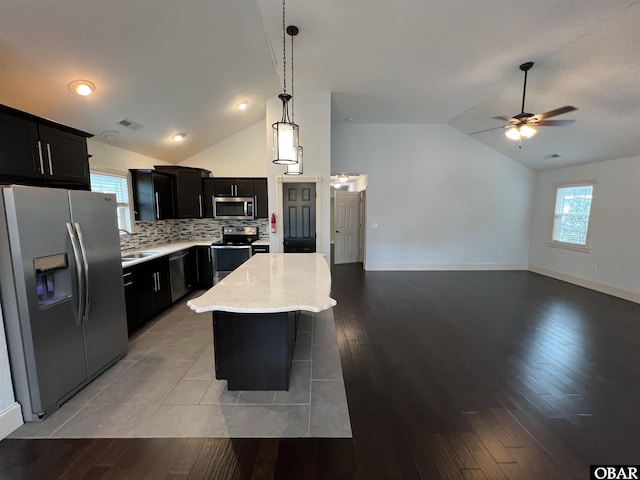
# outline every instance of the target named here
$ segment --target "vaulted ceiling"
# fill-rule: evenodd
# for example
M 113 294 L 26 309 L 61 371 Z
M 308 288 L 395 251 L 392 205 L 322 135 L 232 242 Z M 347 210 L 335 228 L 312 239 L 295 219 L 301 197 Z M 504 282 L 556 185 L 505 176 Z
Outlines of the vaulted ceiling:
M 301 28 L 295 40 L 295 89 L 331 91 L 333 122 L 382 123 L 448 123 L 466 134 L 503 125 L 495 116 L 511 116 L 520 112 L 523 76 L 517 66 L 526 61 L 536 62 L 528 77 L 526 110 L 536 114 L 569 104 L 579 109 L 559 118 L 577 120 L 568 127 L 540 127 L 538 135 L 519 144 L 507 139 L 500 128 L 471 137 L 530 167 L 537 169 L 638 155 L 640 151 L 640 55 L 640 9 L 639 0 L 538 0 L 532 3 L 509 0 L 462 0 L 451 3 L 433 0 L 287 0 L 287 22 Z M 278 94 L 282 87 L 282 4 L 280 0 L 189 0 L 185 3 L 166 0 L 58 0 L 54 2 L 4 0 L 0 22 L 0 102 L 96 134 L 96 139 L 165 161 L 180 162 L 265 117 L 265 100 Z M 90 97 L 75 96 L 67 87 L 70 81 L 82 78 L 96 83 L 96 92 Z M 116 123 L 125 117 L 144 126 L 134 131 Z M 169 138 L 176 132 L 187 132 L 187 139 L 178 145 Z M 241 99 L 249 100 L 249 108 L 242 113 L 233 107 Z M 116 130 L 120 133 L 113 141 L 99 136 L 103 131 Z

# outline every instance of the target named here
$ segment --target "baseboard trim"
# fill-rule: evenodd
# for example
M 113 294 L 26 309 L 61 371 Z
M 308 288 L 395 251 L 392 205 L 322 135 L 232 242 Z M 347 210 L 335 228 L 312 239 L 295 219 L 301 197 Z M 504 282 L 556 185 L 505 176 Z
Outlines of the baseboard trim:
M 0 440 L 4 438 L 14 431 L 24 423 L 23 420 L 21 408 L 19 403 L 15 402 L 14 403 L 2 411 L 0 413 Z
M 591 280 L 533 265 L 529 265 L 528 270 L 534 273 L 536 273 L 569 283 L 590 289 L 596 291 L 637 303 L 640 303 L 640 293 L 626 290 L 613 286 L 596 282 Z
M 370 271 L 465 271 L 476 270 L 480 271 L 485 270 L 528 270 L 527 264 L 410 264 L 372 263 L 368 262 L 365 266 L 365 270 Z

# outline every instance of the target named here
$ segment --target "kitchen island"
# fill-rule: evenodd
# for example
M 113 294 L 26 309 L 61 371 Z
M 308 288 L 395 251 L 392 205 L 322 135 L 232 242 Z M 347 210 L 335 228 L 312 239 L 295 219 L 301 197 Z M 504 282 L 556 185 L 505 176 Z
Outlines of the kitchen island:
M 228 380 L 228 390 L 288 390 L 291 365 L 294 349 L 299 311 L 320 312 L 336 305 L 336 301 L 329 296 L 331 283 L 330 271 L 323 254 L 313 253 L 272 253 L 255 255 L 204 294 L 188 302 L 188 306 L 198 313 L 213 312 L 214 351 L 216 378 Z

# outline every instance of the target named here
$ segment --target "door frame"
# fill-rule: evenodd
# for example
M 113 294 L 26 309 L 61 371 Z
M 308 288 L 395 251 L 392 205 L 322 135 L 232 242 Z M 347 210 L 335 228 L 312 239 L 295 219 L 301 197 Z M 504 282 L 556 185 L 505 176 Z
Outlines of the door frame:
M 322 248 L 324 236 L 329 232 L 323 232 L 322 225 L 323 218 L 322 201 L 323 196 L 322 187 L 322 177 L 310 176 L 288 176 L 280 175 L 276 177 L 277 190 L 276 197 L 276 207 L 277 225 L 275 234 L 270 233 L 270 252 L 283 252 L 283 201 L 282 199 L 284 183 L 316 183 L 316 201 L 315 205 L 316 211 L 316 251 L 324 254 L 329 258 L 329 252 L 324 252 Z

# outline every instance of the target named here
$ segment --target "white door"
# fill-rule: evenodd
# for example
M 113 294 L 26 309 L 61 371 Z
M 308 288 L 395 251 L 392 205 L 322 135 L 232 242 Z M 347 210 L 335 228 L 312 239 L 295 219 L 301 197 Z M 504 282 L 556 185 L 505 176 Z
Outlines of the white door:
M 335 264 L 346 263 L 353 263 L 358 261 L 358 224 L 359 200 L 360 194 L 356 192 L 341 192 L 337 191 L 335 194 L 335 212 L 334 216 L 335 226 Z

